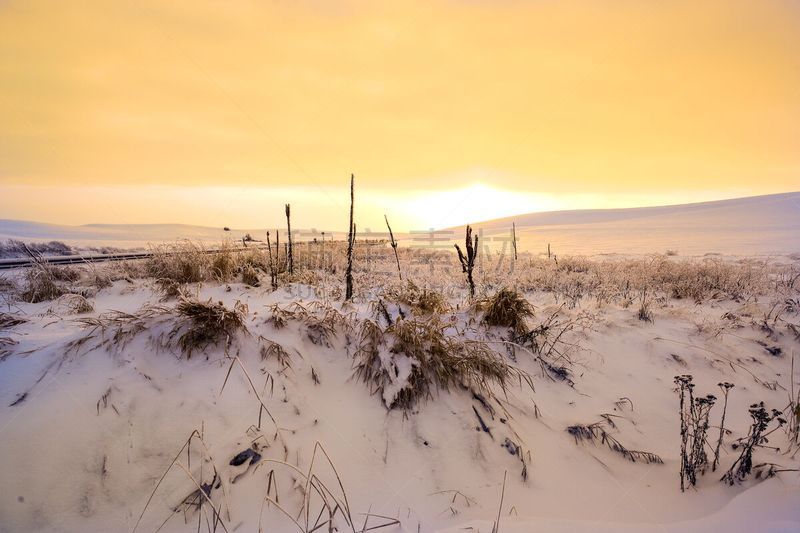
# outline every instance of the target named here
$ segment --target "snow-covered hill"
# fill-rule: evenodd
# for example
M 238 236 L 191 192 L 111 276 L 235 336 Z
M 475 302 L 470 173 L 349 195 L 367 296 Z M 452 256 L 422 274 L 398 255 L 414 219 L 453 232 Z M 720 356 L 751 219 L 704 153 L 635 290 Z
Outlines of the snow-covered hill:
M 229 231 L 219 228 L 180 224 L 91 224 L 76 226 L 59 225 L 28 221 L 8 220 L 0 220 L 0 239 L 17 239 L 25 241 L 61 241 L 76 247 L 87 247 L 112 246 L 122 248 L 132 248 L 145 247 L 149 244 L 169 242 L 186 239 L 199 242 L 219 244 L 223 239 L 238 240 L 249 233 L 255 238 L 263 238 L 264 230 L 247 230 L 233 229 Z
M 682 205 L 620 209 L 563 211 L 529 214 L 471 224 L 477 230 L 482 230 L 489 239 L 495 239 L 496 246 L 505 241 L 510 233 L 512 223 L 516 224 L 520 248 L 538 253 L 544 252 L 550 242 L 553 252 L 563 254 L 634 254 L 675 251 L 683 255 L 700 255 L 710 253 L 745 256 L 800 252 L 800 192 L 788 193 Z M 453 228 L 455 235 L 463 233 L 463 228 Z

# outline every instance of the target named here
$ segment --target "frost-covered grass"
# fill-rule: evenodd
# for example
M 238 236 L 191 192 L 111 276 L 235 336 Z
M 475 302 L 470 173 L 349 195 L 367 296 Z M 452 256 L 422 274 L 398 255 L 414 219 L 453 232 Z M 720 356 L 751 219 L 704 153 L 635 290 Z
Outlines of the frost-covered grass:
M 573 307 L 592 299 L 599 304 L 613 303 L 625 306 L 638 302 L 640 306 L 669 299 L 684 299 L 699 303 L 711 299 L 752 300 L 759 297 L 789 294 L 800 285 L 800 262 L 786 258 L 778 260 L 715 257 L 700 259 L 685 259 L 662 255 L 615 259 L 576 257 L 553 258 L 523 254 L 515 262 L 508 255 L 487 250 L 479 254 L 474 274 L 478 300 L 494 296 L 501 287 L 524 292 L 544 291 Z M 398 283 L 393 249 L 383 242 L 360 242 L 356 244 L 354 269 L 356 298 L 371 299 L 380 291 L 384 298 L 440 313 L 451 298 L 465 295 L 467 290 L 456 255 L 448 251 L 423 248 L 398 248 L 399 259 L 408 281 Z M 169 297 L 175 297 L 185 285 L 200 283 L 224 283 L 243 280 L 252 287 L 269 275 L 269 257 L 265 248 L 252 245 L 244 250 L 224 242 L 214 253 L 200 244 L 187 241 L 171 245 L 160 245 L 151 249 L 154 255 L 145 260 L 99 267 L 117 277 L 153 279 Z M 298 282 L 326 291 L 335 298 L 343 287 L 346 262 L 345 242 L 297 242 L 294 249 L 294 274 L 287 273 L 286 252 L 281 243 L 279 250 L 272 250 L 280 285 Z M 55 282 L 69 281 L 76 267 L 48 267 Z M 53 291 L 42 292 L 41 300 L 58 292 L 75 292 L 65 283 L 55 283 Z M 21 289 L 29 295 L 37 291 L 37 280 L 28 279 Z

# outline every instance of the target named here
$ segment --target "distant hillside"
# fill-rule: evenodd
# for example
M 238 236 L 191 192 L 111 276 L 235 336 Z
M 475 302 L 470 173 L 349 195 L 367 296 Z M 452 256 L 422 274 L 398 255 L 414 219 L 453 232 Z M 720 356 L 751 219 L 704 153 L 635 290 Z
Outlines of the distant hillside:
M 800 192 L 778 194 L 690 204 L 623 209 L 581 210 L 534 213 L 474 223 L 473 228 L 484 231 L 488 242 L 500 246 L 502 238 L 509 234 L 512 222 L 516 224 L 521 249 L 539 252 L 545 251 L 548 241 L 557 253 L 579 253 L 588 254 L 664 252 L 669 249 L 688 254 L 717 253 L 743 255 L 800 252 Z M 463 232 L 463 227 L 451 228 L 457 236 Z
M 690 204 L 639 208 L 543 212 L 474 223 L 473 227 L 484 234 L 483 242 L 495 250 L 510 249 L 508 242 L 512 222 L 516 224 L 520 250 L 541 253 L 545 251 L 548 243 L 556 254 L 634 254 L 675 251 L 682 255 L 702 255 L 708 253 L 739 255 L 783 254 L 800 252 L 800 192 Z M 123 248 L 143 247 L 150 243 L 169 242 L 184 239 L 216 244 L 225 239 L 239 240 L 248 233 L 257 239 L 264 239 L 264 229 L 233 229 L 227 232 L 221 228 L 176 224 L 93 224 L 78 226 L 65 226 L 26 221 L 0 220 L 0 240 L 13 238 L 28 241 L 62 241 L 77 247 L 113 246 Z M 423 246 L 431 243 L 429 236 L 397 233 L 397 237 L 404 245 Z M 461 241 L 464 227 L 437 231 L 438 237 L 444 232 L 450 232 L 454 240 Z M 311 238 L 307 234 L 298 240 Z
M 249 233 L 255 240 L 265 239 L 265 229 L 233 229 L 226 231 L 222 228 L 177 224 L 91 224 L 78 226 L 58 225 L 27 221 L 0 220 L 0 240 L 15 239 L 27 242 L 36 242 L 61 241 L 80 251 L 92 250 L 103 247 L 115 247 L 125 249 L 143 248 L 149 245 L 187 239 L 193 241 L 216 245 L 225 240 L 239 241 Z

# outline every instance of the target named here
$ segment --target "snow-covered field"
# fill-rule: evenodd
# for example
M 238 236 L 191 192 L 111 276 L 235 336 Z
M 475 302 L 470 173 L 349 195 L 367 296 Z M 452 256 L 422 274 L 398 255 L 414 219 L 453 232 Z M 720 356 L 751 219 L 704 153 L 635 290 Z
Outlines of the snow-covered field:
M 544 258 L 522 254 L 516 262 L 489 256 L 476 268 L 477 302 L 470 302 L 454 254 L 400 249 L 401 270 L 418 288 L 399 282 L 391 249 L 361 251 L 356 257 L 354 302 L 343 303 L 344 253 L 332 245 L 323 257 L 298 253 L 295 274 L 280 273 L 278 290 L 272 289 L 263 251 L 218 260 L 189 253 L 136 263 L 79 268 L 80 277 L 55 275 L 61 297 L 33 303 L 29 288 L 37 276 L 19 271 L 4 275 L 0 335 L 0 531 L 277 531 L 375 531 L 384 532 L 675 531 L 797 531 L 800 526 L 800 460 L 790 396 L 800 390 L 800 361 L 791 369 L 800 347 L 800 262 L 787 258 L 685 260 L 653 255 L 630 259 Z M 694 486 L 680 490 L 681 426 L 675 376 L 692 374 L 697 397 L 715 394 L 705 449 L 709 464 Z M 748 407 L 762 401 L 788 422 L 769 421 L 769 438 L 754 449 L 754 471 L 732 485 L 719 481 L 740 456 L 752 422 Z M 502 287 L 514 288 L 535 310 L 513 328 L 486 323 L 487 305 Z M 214 327 L 194 321 L 186 306 L 210 300 L 244 321 L 213 337 Z M 718 467 L 712 471 L 726 381 L 731 383 Z M 471 357 L 491 365 L 435 385 L 436 376 L 457 367 L 474 368 Z M 448 368 L 422 374 L 423 358 L 452 357 Z M 182 298 L 166 278 L 190 271 L 193 263 L 197 281 L 179 285 Z M 403 404 L 420 382 L 433 379 L 428 395 Z M 259 287 L 241 283 L 248 268 L 257 271 Z M 595 439 L 580 439 L 578 425 L 596 431 Z M 502 373 L 505 389 L 490 377 Z
M 543 253 L 551 243 L 553 254 L 590 255 L 663 253 L 672 250 L 683 256 L 701 256 L 709 254 L 757 256 L 800 252 L 800 192 L 680 205 L 623 209 L 581 210 L 534 213 L 472 224 L 485 244 L 495 251 L 510 251 L 510 231 L 512 222 L 516 224 L 518 248 L 536 254 Z M 263 241 L 264 229 L 218 228 L 178 224 L 91 224 L 79 226 L 66 226 L 14 220 L 0 220 L 0 240 L 16 239 L 28 242 L 62 241 L 80 251 L 93 251 L 108 246 L 126 249 L 147 248 L 149 244 L 173 242 L 184 239 L 215 246 L 223 239 L 238 241 L 246 234 Z M 395 235 L 401 243 L 412 247 L 451 246 L 448 242 L 461 240 L 463 229 L 395 228 Z M 320 240 L 323 229 L 304 228 L 295 233 L 295 241 Z M 384 226 L 363 229 L 360 238 L 388 238 Z M 343 239 L 346 235 L 328 230 L 326 239 Z

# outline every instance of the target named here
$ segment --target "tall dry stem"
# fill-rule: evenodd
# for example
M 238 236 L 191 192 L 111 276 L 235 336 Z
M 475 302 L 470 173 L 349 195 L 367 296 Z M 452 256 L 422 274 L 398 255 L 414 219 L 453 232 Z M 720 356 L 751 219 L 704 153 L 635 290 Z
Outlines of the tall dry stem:
M 290 274 L 294 273 L 293 272 L 293 245 L 291 229 L 290 216 L 290 204 L 285 204 L 285 211 L 287 223 L 288 246 L 287 251 L 287 269 Z
M 402 276 L 397 248 L 398 245 L 394 238 L 392 229 L 389 223 L 387 215 L 385 215 L 385 219 L 387 227 L 389 232 L 391 245 L 394 251 L 399 279 L 402 281 Z
M 354 175 L 351 173 L 350 194 L 351 203 L 350 206 L 349 228 L 348 239 L 347 264 L 345 279 L 346 287 L 345 300 L 350 301 L 353 295 L 353 278 L 352 273 L 353 255 L 353 251 L 355 240 L 356 227 L 354 221 Z

